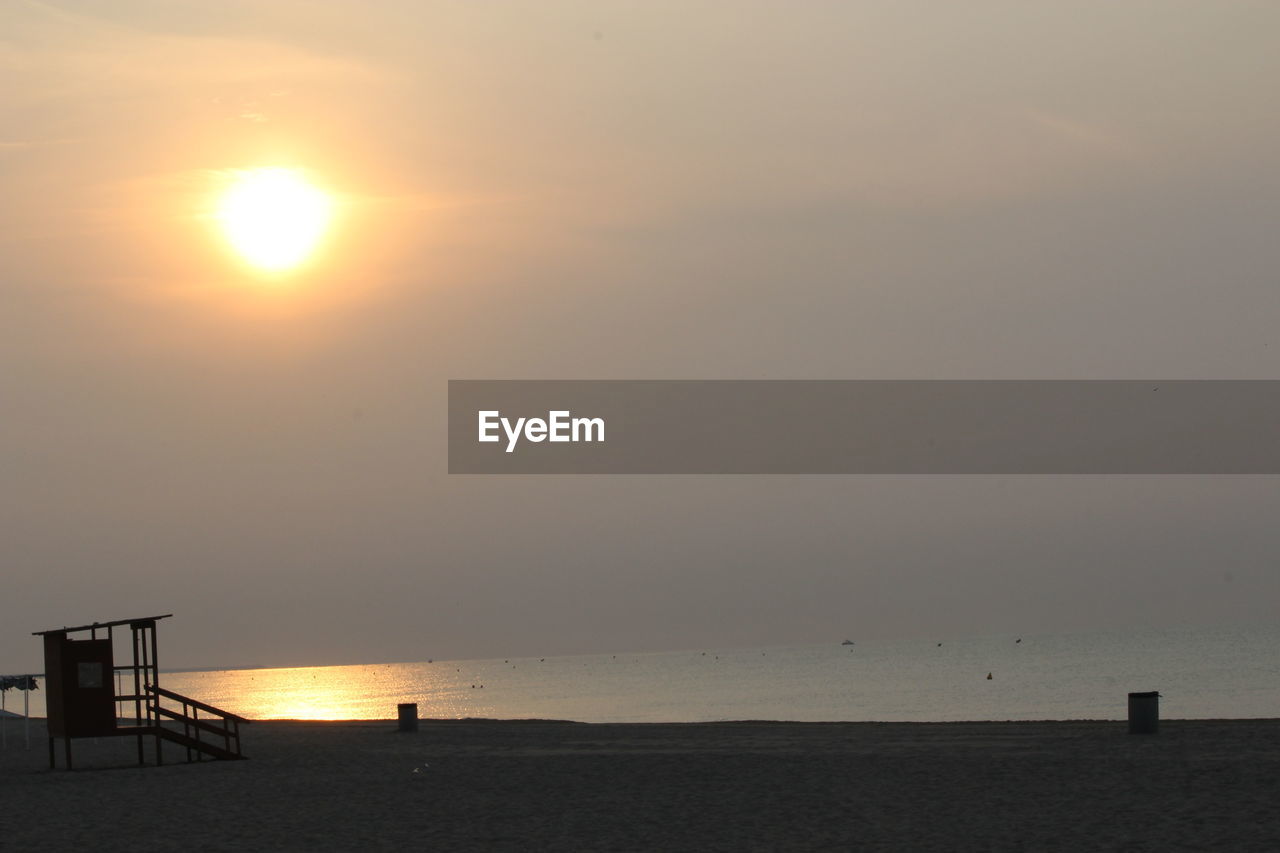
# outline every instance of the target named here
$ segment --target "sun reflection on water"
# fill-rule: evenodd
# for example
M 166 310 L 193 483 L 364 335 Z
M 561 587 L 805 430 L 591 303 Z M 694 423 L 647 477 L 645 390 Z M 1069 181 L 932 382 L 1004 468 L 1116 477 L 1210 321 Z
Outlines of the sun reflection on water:
M 417 701 L 421 716 L 447 717 L 476 716 L 486 713 L 486 706 L 473 700 L 459 701 L 456 679 L 447 679 L 420 664 L 378 664 L 324 667 L 309 667 L 182 673 L 170 677 L 168 686 L 251 719 L 341 720 L 360 719 L 387 719 L 395 716 L 396 708 L 384 699 L 388 696 L 405 697 L 400 701 Z
M 1246 628 L 1126 631 L 1079 635 L 973 638 L 950 641 L 942 648 L 930 639 L 817 646 L 319 667 L 162 674 L 163 686 L 252 719 L 395 720 L 398 703 L 415 702 L 421 718 L 569 719 L 597 722 L 646 722 L 739 719 L 873 720 L 1123 719 L 1126 684 L 1157 684 L 1186 718 L 1273 716 L 1280 699 L 1280 681 L 1264 665 L 1244 666 L 1239 661 L 1269 661 L 1280 652 L 1280 627 L 1265 625 Z

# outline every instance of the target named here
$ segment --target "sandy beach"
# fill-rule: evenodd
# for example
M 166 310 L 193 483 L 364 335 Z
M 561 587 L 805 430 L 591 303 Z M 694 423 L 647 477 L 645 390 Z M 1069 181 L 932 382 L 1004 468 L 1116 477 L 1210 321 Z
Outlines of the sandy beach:
M 29 752 L 13 737 L 3 755 L 0 793 L 6 806 L 5 845 L 8 849 L 179 850 L 535 849 L 592 850 L 1273 850 L 1280 848 L 1280 720 L 1165 721 L 1156 736 L 1133 736 L 1118 722 L 585 724 L 535 721 L 423 721 L 419 733 L 397 733 L 393 722 L 254 722 L 243 731 L 247 761 L 185 764 L 181 749 L 166 747 L 166 766 L 138 768 L 132 740 L 76 741 L 77 771 L 49 771 L 42 724 Z

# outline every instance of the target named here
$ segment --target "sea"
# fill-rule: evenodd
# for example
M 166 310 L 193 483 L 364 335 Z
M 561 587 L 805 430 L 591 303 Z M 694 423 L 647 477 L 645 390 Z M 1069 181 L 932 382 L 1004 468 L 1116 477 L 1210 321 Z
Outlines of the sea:
M 161 673 L 161 686 L 248 718 L 324 720 L 394 719 L 400 703 L 416 703 L 421 718 L 555 719 L 588 722 L 692 722 L 738 720 L 838 721 L 1125 720 L 1128 692 L 1159 692 L 1162 718 L 1280 718 L 1280 623 L 1241 627 L 1130 630 L 1073 634 L 862 640 L 815 645 L 602 654 Z M 32 716 L 43 716 L 42 693 L 30 695 Z M 21 712 L 22 696 L 9 691 L 7 709 Z

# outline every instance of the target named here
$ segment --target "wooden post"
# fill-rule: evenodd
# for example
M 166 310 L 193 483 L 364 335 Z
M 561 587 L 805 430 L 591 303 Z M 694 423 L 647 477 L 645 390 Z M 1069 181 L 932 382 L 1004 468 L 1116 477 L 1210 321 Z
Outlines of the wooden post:
M 149 701 L 139 697 L 144 695 L 142 687 L 138 650 L 139 640 L 138 629 L 135 625 L 131 625 L 133 680 L 133 690 L 135 698 L 135 724 L 141 727 L 144 723 L 143 705 L 144 701 L 148 701 L 146 720 L 150 721 Z M 139 732 L 136 739 L 139 766 L 143 766 L 145 762 L 144 744 L 141 732 Z

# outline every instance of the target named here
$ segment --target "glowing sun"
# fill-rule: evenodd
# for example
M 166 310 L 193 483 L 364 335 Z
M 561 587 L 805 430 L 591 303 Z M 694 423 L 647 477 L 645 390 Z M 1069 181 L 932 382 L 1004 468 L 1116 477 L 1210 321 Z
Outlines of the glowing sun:
M 217 218 L 230 245 L 250 265 L 267 272 L 283 272 L 299 266 L 312 254 L 322 239 L 330 223 L 333 205 L 330 196 L 314 186 L 298 171 L 285 168 L 259 168 L 238 173 L 218 203 Z

